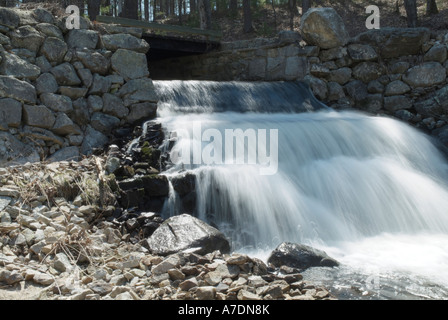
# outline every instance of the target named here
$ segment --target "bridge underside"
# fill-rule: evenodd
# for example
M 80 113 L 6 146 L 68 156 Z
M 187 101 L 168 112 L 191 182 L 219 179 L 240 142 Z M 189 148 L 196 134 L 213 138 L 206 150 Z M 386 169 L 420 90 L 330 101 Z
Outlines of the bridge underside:
M 150 49 L 148 53 L 148 58 L 150 63 L 156 61 L 178 57 L 203 54 L 219 48 L 219 42 L 214 42 L 203 40 L 185 39 L 169 36 L 161 36 L 150 34 L 144 34 L 143 37 L 150 45 Z

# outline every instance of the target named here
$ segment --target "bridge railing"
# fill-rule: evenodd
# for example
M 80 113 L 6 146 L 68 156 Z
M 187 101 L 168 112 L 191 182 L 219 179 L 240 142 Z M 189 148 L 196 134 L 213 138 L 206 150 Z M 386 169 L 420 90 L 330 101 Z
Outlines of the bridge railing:
M 201 36 L 205 37 L 207 41 L 214 42 L 220 42 L 222 36 L 222 32 L 217 30 L 206 30 L 195 28 L 173 25 L 169 25 L 143 21 L 125 18 L 118 17 L 104 16 L 97 16 L 96 19 L 97 22 L 111 24 L 117 24 L 123 26 L 132 27 L 136 27 L 153 31 L 157 33 L 164 33 L 168 32 L 173 33 L 179 33 L 189 35 L 197 36 Z

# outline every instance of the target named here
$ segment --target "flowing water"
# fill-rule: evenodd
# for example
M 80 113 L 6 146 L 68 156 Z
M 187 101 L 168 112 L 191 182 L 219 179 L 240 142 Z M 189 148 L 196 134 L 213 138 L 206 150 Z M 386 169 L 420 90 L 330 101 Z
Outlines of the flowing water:
M 178 150 L 182 150 L 182 159 L 164 173 L 170 177 L 190 171 L 196 175 L 196 216 L 217 225 L 231 240 L 234 251 L 244 252 L 266 259 L 271 250 L 284 240 L 311 245 L 325 251 L 342 264 L 339 268 L 312 268 L 304 272 L 305 278 L 328 285 L 339 298 L 360 299 L 448 299 L 448 163 L 429 137 L 406 124 L 390 118 L 371 116 L 356 112 L 337 112 L 319 103 L 304 85 L 292 82 L 262 83 L 175 81 L 155 81 L 160 98 L 159 119 L 167 133 L 185 133 L 177 143 Z M 173 191 L 165 206 L 166 215 L 181 214 L 179 197 Z M 229 149 L 224 145 L 230 141 L 226 131 L 240 129 L 250 135 L 240 135 Z M 237 153 L 237 140 L 244 146 L 245 153 Z M 235 155 L 233 162 L 225 157 L 233 150 Z M 191 153 L 185 152 L 190 145 Z M 263 174 L 262 168 L 269 169 Z

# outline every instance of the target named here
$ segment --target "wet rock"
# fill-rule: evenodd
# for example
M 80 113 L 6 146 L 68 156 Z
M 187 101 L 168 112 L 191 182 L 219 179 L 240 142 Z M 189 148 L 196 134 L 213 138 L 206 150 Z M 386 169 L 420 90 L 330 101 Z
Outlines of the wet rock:
M 168 180 L 166 176 L 160 175 L 147 175 L 149 176 L 144 176 L 141 178 L 146 194 L 148 194 L 151 198 L 151 196 L 156 197 L 160 197 L 167 196 L 169 193 L 169 187 Z
M 268 259 L 268 263 L 269 263 L 276 267 L 284 265 L 303 270 L 312 267 L 330 267 L 339 266 L 338 262 L 330 257 L 323 251 L 304 245 L 293 243 L 283 242 L 272 252 Z
M 195 175 L 191 173 L 186 173 L 188 174 L 180 175 L 176 176 L 171 179 L 171 182 L 174 189 L 180 196 L 183 196 L 195 190 L 196 181 L 196 177 Z
M 230 244 L 223 234 L 218 230 L 210 226 L 204 222 L 194 217 L 186 214 L 172 217 L 164 221 L 160 227 L 155 231 L 147 241 L 149 249 L 155 254 L 163 256 L 193 248 L 198 248 L 198 254 L 204 254 L 218 250 L 224 253 L 230 252 Z
M 157 105 L 157 104 L 149 102 L 144 102 L 142 103 L 134 104 L 129 107 L 130 111 L 126 118 L 126 122 L 129 123 L 135 123 L 140 121 L 145 120 L 151 119 L 156 117 Z

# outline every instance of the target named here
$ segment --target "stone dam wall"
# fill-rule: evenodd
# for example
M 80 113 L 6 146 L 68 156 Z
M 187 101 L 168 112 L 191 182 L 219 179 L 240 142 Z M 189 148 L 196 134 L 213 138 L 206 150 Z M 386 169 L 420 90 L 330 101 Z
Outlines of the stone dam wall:
M 27 161 L 80 159 L 84 155 L 89 155 L 112 140 L 114 129 L 139 124 L 155 116 L 158 98 L 151 79 L 171 79 L 233 81 L 306 81 L 318 99 L 338 110 L 360 110 L 373 114 L 388 115 L 402 120 L 438 138 L 444 145 L 448 147 L 448 34 L 435 34 L 424 28 L 371 30 L 350 39 L 344 30 L 344 24 L 333 10 L 328 8 L 313 9 L 303 18 L 302 33 L 283 31 L 275 38 L 222 43 L 220 50 L 203 55 L 168 59 L 148 64 L 146 53 L 150 50 L 148 43 L 142 39 L 142 29 L 92 23 L 81 17 L 81 30 L 67 30 L 64 17 L 56 18 L 43 9 L 23 10 L 0 8 L 0 165 L 19 164 Z M 320 33 L 313 33 L 316 23 L 319 27 Z
M 119 26 L 94 24 L 81 17 L 81 29 L 67 30 L 64 17 L 56 18 L 44 9 L 23 10 L 0 8 L 0 165 L 4 165 L 45 160 L 54 161 L 71 159 L 78 160 L 81 156 L 90 154 L 107 143 L 114 128 L 136 123 L 155 116 L 157 105 L 157 99 L 149 73 L 146 55 L 150 45 L 142 38 L 142 29 L 124 28 Z

